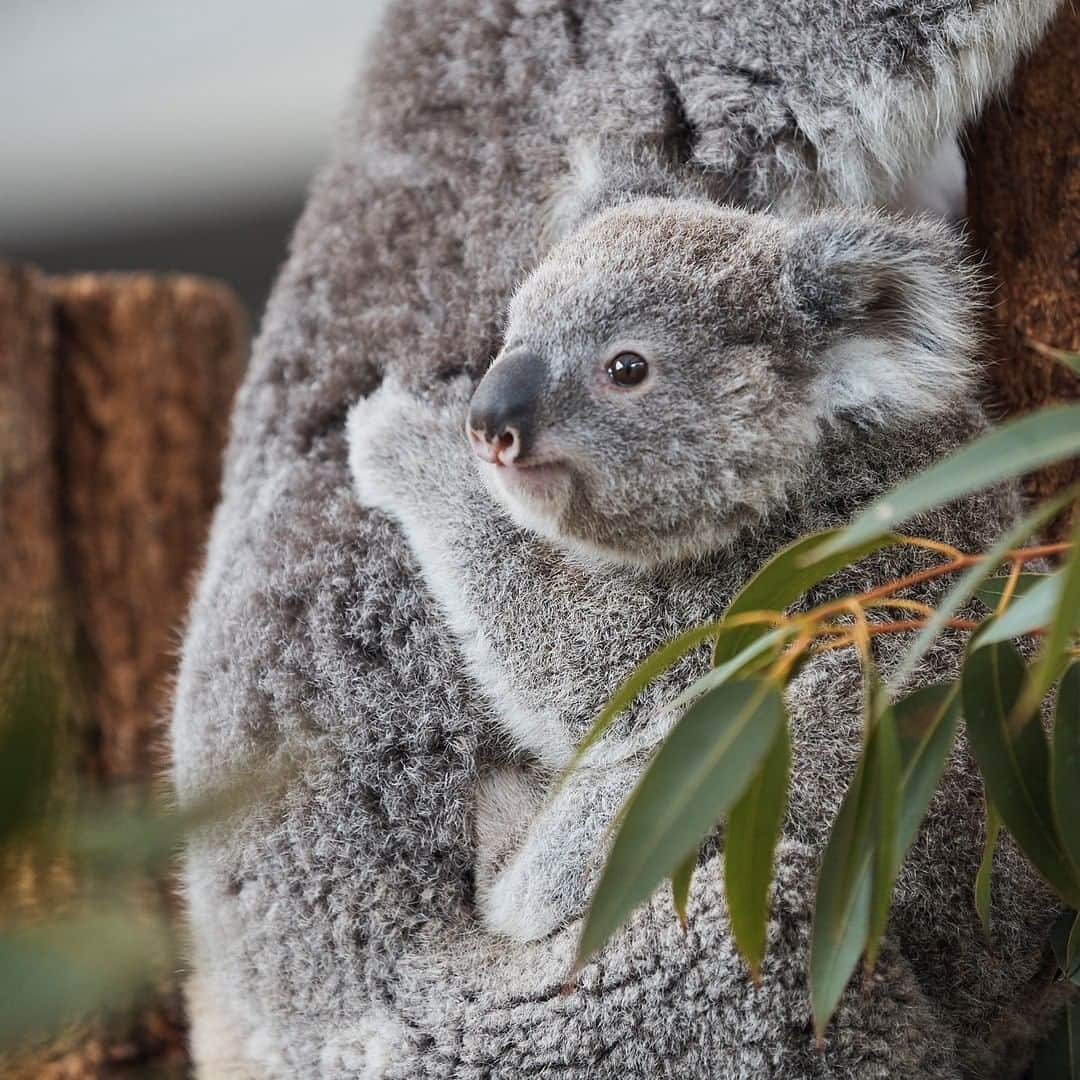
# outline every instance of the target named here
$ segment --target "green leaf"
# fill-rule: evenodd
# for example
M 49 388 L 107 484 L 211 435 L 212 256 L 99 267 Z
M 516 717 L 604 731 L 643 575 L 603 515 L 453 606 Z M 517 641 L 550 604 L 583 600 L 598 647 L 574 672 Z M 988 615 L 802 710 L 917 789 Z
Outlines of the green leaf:
M 43 657 L 28 649 L 12 648 L 0 674 L 0 837 L 0 849 L 24 830 L 41 821 L 49 795 L 59 729 L 62 718 L 61 696 L 55 675 Z
M 811 996 L 817 1034 L 822 1034 L 865 948 L 869 936 L 873 879 L 872 864 L 875 837 L 873 795 L 865 776 L 876 751 L 868 743 L 833 826 L 819 873 L 810 961 Z M 892 705 L 902 769 L 900 804 L 896 820 L 896 840 L 893 846 L 893 880 L 916 835 L 951 750 L 959 715 L 957 686 L 941 685 L 921 689 Z
M 896 860 L 897 871 L 915 839 L 952 750 L 960 715 L 959 686 L 955 684 L 922 687 L 893 705 L 902 763 L 902 779 L 900 809 L 897 823 Z
M 872 793 L 874 808 L 874 849 L 870 909 L 865 964 L 866 971 L 871 973 L 876 965 L 878 951 L 885 932 L 895 878 L 899 868 L 896 851 L 898 823 L 900 811 L 901 763 L 895 717 L 879 684 L 874 690 L 876 721 L 872 746 L 874 753 L 871 761 Z
M 1063 664 L 1067 659 L 1075 632 L 1080 625 L 1080 514 L 1070 536 L 1072 548 L 1063 567 L 1058 575 L 1060 586 L 1057 608 L 1048 622 L 1038 661 L 1030 671 L 1025 689 L 1022 711 L 1035 711 L 1048 691 L 1060 675 Z
M 1034 1080 L 1080 1080 L 1080 996 L 1074 995 L 1066 1003 L 1051 1034 L 1038 1050 L 1029 1075 Z
M 983 559 L 968 569 L 938 604 L 934 614 L 915 638 L 902 660 L 890 677 L 889 684 L 894 693 L 898 690 L 951 619 L 978 587 L 992 590 L 994 581 L 1001 580 L 1003 589 L 1006 579 L 983 580 L 998 567 L 1009 551 L 1016 547 L 1080 494 L 1080 483 L 1075 485 L 1042 503 L 999 537 Z
M 1080 877 L 1080 661 L 1074 661 L 1069 667 L 1059 687 L 1055 713 L 1051 751 L 1051 791 L 1054 817 L 1063 846 L 1071 861 L 1076 875 Z
M 864 950 L 869 932 L 872 892 L 873 818 L 871 784 L 867 781 L 869 746 L 861 759 L 834 823 L 826 846 L 818 876 L 812 930 L 810 961 L 811 1001 L 816 1033 L 821 1037 Z
M 1080 403 L 1049 408 L 996 427 L 949 457 L 905 482 L 874 503 L 839 534 L 824 542 L 815 555 L 822 559 L 880 537 L 915 515 L 1006 479 L 1017 477 L 1049 463 L 1080 454 Z
M 802 596 L 806 591 L 845 567 L 886 546 L 896 543 L 898 538 L 890 535 L 876 538 L 855 550 L 845 550 L 844 554 L 808 563 L 808 555 L 839 533 L 840 529 L 829 529 L 802 538 L 787 546 L 770 558 L 738 592 L 725 611 L 725 619 L 753 611 L 783 611 Z M 717 639 L 713 659 L 714 666 L 731 660 L 755 640 L 768 632 L 769 626 L 763 624 L 740 627 Z
M 690 889 L 698 861 L 699 851 L 695 849 L 674 872 L 671 879 L 672 899 L 675 912 L 681 928 L 685 931 L 687 927 L 687 911 Z
M 1028 338 L 1029 346 L 1042 355 L 1064 365 L 1080 376 L 1080 353 L 1073 351 L 1059 349 L 1033 339 Z
M 962 698 L 969 739 L 986 786 L 987 793 L 1013 837 L 1037 869 L 1066 902 L 1080 907 L 1080 884 L 1058 840 L 1051 806 L 1049 783 L 1049 749 L 1039 720 L 1033 717 L 1013 731 L 1009 722 L 1020 695 L 1026 672 L 1024 661 L 1010 642 L 997 642 L 975 647 L 969 653 L 962 676 Z
M 1003 595 L 1009 579 L 1008 574 L 988 578 L 975 590 L 975 594 L 982 603 L 992 610 L 995 610 Z M 1044 581 L 1048 575 L 1044 573 L 1031 573 L 1025 572 L 1018 575 L 1013 595 L 1013 600 L 1023 596 L 1035 586 Z
M 773 743 L 786 714 L 778 685 L 758 677 L 726 684 L 700 699 L 676 722 L 632 792 L 621 815 L 618 830 L 585 919 L 575 962 L 575 971 L 599 948 L 663 879 L 672 875 L 743 793 Z
M 1063 975 L 1075 984 L 1080 985 L 1080 914 L 1074 911 L 1068 911 L 1062 913 L 1055 921 L 1051 930 L 1050 939 L 1055 958 Z
M 735 678 L 753 674 L 774 660 L 785 643 L 799 632 L 793 626 L 781 626 L 750 642 L 737 654 L 730 659 L 712 668 L 686 688 L 668 707 L 673 713 L 678 713 L 706 693 Z
M 1067 942 L 1065 951 L 1066 959 L 1066 965 L 1063 970 L 1068 973 L 1071 981 L 1075 984 L 1080 985 L 1080 914 L 1074 920 Z
M 784 723 L 748 789 L 730 810 L 725 833 L 725 888 L 734 939 L 755 980 L 759 977 L 761 963 L 764 957 L 768 919 L 768 892 L 771 881 L 775 851 L 786 812 L 791 753 L 789 731 Z
M 1046 626 L 1053 618 L 1061 597 L 1064 580 L 1061 572 L 1050 575 L 1031 589 L 1022 597 L 1013 601 L 1002 615 L 991 620 L 977 633 L 974 643 L 976 647 L 1008 641 Z
M 986 830 L 982 856 L 976 878 L 974 890 L 976 912 L 987 935 L 991 933 L 990 913 L 993 858 L 1001 825 L 1001 818 L 988 796 L 985 801 L 986 813 Z

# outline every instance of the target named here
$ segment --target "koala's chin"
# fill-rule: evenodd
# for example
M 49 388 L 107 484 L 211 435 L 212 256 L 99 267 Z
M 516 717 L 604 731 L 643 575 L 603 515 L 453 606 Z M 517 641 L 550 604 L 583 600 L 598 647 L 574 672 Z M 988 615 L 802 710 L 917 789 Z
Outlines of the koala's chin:
M 648 570 L 664 564 L 683 562 L 705 557 L 727 547 L 750 521 L 733 506 L 730 514 L 700 515 L 689 521 L 656 523 L 643 508 L 617 513 L 608 513 L 598 507 L 585 482 L 572 468 L 561 464 L 517 469 L 477 463 L 491 494 L 516 524 L 545 539 L 564 552 L 585 564 L 615 564 Z

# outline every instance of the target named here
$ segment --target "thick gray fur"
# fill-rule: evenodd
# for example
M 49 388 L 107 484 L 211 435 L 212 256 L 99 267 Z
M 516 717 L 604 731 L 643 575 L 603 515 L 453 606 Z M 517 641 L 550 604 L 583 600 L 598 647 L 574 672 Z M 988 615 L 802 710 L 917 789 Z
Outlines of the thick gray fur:
M 635 771 L 634 741 L 663 699 L 703 661 L 696 656 L 650 694 L 559 803 L 541 805 L 545 777 L 626 670 L 658 643 L 723 604 L 766 554 L 800 531 L 845 519 L 858 504 L 980 429 L 978 409 L 961 403 L 967 355 L 964 303 L 941 290 L 939 330 L 918 335 L 903 299 L 958 265 L 954 242 L 914 225 L 917 251 L 903 249 L 903 230 L 862 213 L 800 219 L 816 207 L 885 205 L 1000 82 L 1057 7 L 1049 0 L 681 5 L 626 3 L 410 3 L 393 8 L 332 164 L 316 186 L 274 295 L 236 411 L 223 495 L 185 642 L 173 728 L 177 786 L 186 799 L 246 765 L 314 755 L 283 801 L 209 834 L 187 852 L 185 878 L 193 935 L 192 1006 L 201 1076 L 262 1077 L 694 1076 L 699 1077 L 943 1077 L 1002 1074 L 1022 1058 L 1045 1015 L 1042 943 L 1052 904 L 1008 846 L 998 859 L 997 935 L 988 947 L 969 912 L 982 809 L 978 783 L 961 748 L 903 876 L 885 950 L 869 988 L 850 991 L 819 1055 L 810 1037 L 805 967 L 815 856 L 858 749 L 857 678 L 849 659 L 834 653 L 805 669 L 790 697 L 798 756 L 762 987 L 751 987 L 729 941 L 716 860 L 702 865 L 691 901 L 692 930 L 682 937 L 662 896 L 643 909 L 566 996 L 559 993 L 576 933 L 560 925 L 581 909 L 598 834 Z M 897 339 L 943 361 L 941 403 L 929 401 L 920 371 L 905 373 L 917 395 L 855 393 L 844 410 L 835 394 L 795 393 L 778 379 L 749 412 L 798 435 L 796 452 L 737 472 L 761 491 L 714 536 L 722 550 L 670 565 L 668 548 L 644 543 L 652 568 L 613 562 L 613 536 L 564 520 L 589 558 L 538 539 L 504 514 L 474 472 L 460 429 L 466 390 L 502 347 L 501 317 L 515 287 L 560 236 L 547 268 L 572 255 L 578 230 L 624 224 L 638 196 L 687 199 L 675 208 L 736 229 L 722 250 L 773 252 L 746 280 L 802 319 L 809 336 L 785 339 L 782 325 L 741 344 L 770 379 L 777 356 L 791 362 L 795 387 L 852 362 L 849 320 L 881 304 L 814 278 L 825 254 L 894 259 L 911 273 L 886 290 L 887 334 L 870 324 L 873 356 L 902 365 Z M 1016 509 L 1005 492 L 937 514 L 920 526 L 969 549 L 981 546 Z M 364 397 L 352 423 L 354 460 L 364 493 L 400 521 L 359 507 L 348 475 L 345 412 Z M 914 564 L 906 553 L 879 557 L 834 587 L 849 588 Z M 916 679 L 935 680 L 955 670 L 957 642 L 942 642 Z M 724 301 L 671 327 L 699 334 L 731 308 Z M 784 216 L 721 213 L 702 198 Z

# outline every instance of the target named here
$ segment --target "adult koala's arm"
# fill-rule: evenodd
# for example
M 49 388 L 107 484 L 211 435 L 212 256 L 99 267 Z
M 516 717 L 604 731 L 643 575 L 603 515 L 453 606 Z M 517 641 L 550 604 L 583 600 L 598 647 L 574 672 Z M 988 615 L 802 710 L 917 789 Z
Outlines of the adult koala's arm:
M 693 17 L 693 33 L 670 3 L 624 4 L 603 42 L 591 43 L 613 66 L 602 78 L 584 80 L 579 98 L 568 103 L 566 115 L 587 116 L 597 131 L 631 131 L 635 118 L 626 103 L 650 96 L 668 104 L 668 127 L 651 135 L 670 140 L 676 158 L 713 178 L 715 198 L 740 205 L 793 209 L 825 204 L 862 205 L 888 203 L 906 181 L 929 166 L 941 141 L 953 137 L 1005 83 L 1022 54 L 1036 42 L 1060 6 L 1060 0 L 925 0 L 916 4 L 861 0 L 841 4 L 802 0 L 781 4 L 768 0 L 726 0 Z

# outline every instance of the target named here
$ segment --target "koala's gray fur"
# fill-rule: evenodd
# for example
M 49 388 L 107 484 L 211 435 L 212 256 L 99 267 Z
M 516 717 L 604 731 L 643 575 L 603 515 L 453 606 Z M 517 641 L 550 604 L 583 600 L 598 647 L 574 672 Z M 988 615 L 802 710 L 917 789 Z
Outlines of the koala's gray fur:
M 718 610 L 766 554 L 794 534 L 848 517 L 854 507 L 980 428 L 977 409 L 956 403 L 966 348 L 939 412 L 883 400 L 811 428 L 797 471 L 763 490 L 734 543 L 697 561 L 640 570 L 565 555 L 512 524 L 490 499 L 466 457 L 458 376 L 478 380 L 501 345 L 500 317 L 520 276 L 537 265 L 549 238 L 640 196 L 707 198 L 795 216 L 822 205 L 884 205 L 995 88 L 1055 10 L 1054 0 L 746 3 L 428 3 L 394 7 L 331 166 L 316 186 L 272 300 L 236 412 L 220 507 L 185 642 L 173 727 L 177 785 L 187 799 L 246 764 L 315 753 L 282 803 L 205 835 L 186 855 L 185 880 L 193 934 L 193 1040 L 203 1076 L 269 1077 L 691 1076 L 702 1077 L 944 1077 L 997 1074 L 1022 1059 L 1045 1012 L 1040 945 L 1052 905 L 1009 846 L 999 856 L 998 934 L 989 948 L 969 912 L 979 842 L 980 788 L 961 751 L 904 873 L 883 957 L 868 989 L 850 991 L 819 1055 L 811 1040 L 804 966 L 816 853 L 858 749 L 856 675 L 848 657 L 833 653 L 807 668 L 790 695 L 798 757 L 791 815 L 780 857 L 764 983 L 751 987 L 729 941 L 716 860 L 699 870 L 685 938 L 662 896 L 643 909 L 566 996 L 559 993 L 574 946 L 574 927 L 525 942 L 580 911 L 597 838 L 638 764 L 607 747 L 555 803 L 539 808 L 544 778 L 628 667 L 689 622 Z M 1002 493 L 966 501 L 920 526 L 966 547 L 981 547 L 1015 508 Z M 404 527 L 358 506 L 348 477 L 344 414 L 361 397 L 373 410 L 353 420 L 355 464 Z M 846 575 L 844 588 L 914 565 L 903 549 Z M 635 715 L 645 717 L 703 661 L 695 656 L 647 695 Z M 957 642 L 942 642 L 917 678 L 942 678 L 955 668 Z M 781 238 L 814 226 L 759 219 Z M 954 265 L 949 243 L 923 269 Z M 551 199 L 576 154 L 577 180 Z M 475 917 L 474 870 L 488 926 Z M 852 216 L 853 231 L 887 228 Z

